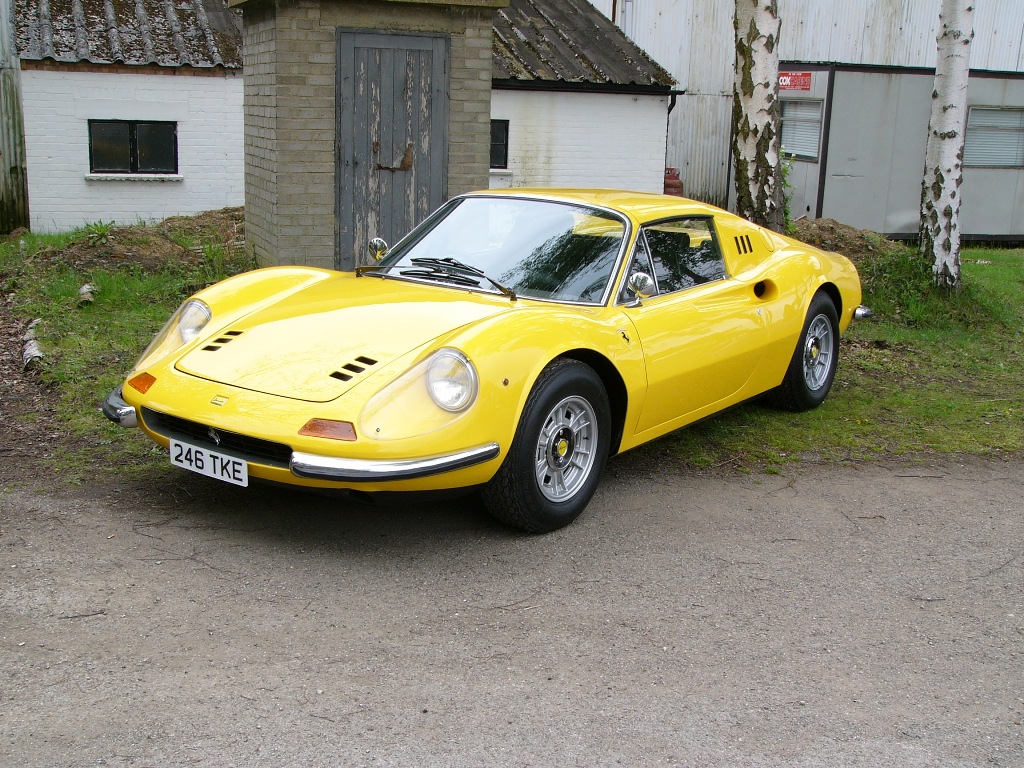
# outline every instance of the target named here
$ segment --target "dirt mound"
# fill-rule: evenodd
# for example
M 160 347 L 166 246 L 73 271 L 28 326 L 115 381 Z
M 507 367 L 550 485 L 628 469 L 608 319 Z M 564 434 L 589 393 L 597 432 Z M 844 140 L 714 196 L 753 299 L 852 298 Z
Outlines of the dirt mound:
M 867 262 L 905 247 L 904 245 L 888 240 L 882 235 L 876 232 L 858 229 L 827 218 L 821 219 L 802 219 L 794 222 L 794 237 L 802 241 L 824 250 L 837 252 L 847 257 L 856 264 Z
M 174 216 L 154 225 L 110 226 L 99 223 L 86 227 L 81 237 L 63 248 L 48 248 L 37 253 L 31 258 L 61 263 L 82 272 L 97 267 L 108 268 L 135 265 L 145 270 L 156 271 L 169 264 L 187 264 L 200 261 L 205 256 L 205 250 L 212 247 L 223 248 L 223 255 L 232 257 L 244 254 L 244 237 L 243 208 L 235 207 L 206 212 L 191 216 Z

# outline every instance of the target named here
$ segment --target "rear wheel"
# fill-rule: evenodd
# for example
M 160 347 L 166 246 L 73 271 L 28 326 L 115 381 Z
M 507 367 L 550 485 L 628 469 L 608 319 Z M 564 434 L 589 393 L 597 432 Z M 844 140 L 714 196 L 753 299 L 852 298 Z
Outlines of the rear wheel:
M 527 531 L 541 533 L 561 528 L 579 516 L 594 494 L 608 454 L 610 435 L 610 407 L 602 382 L 592 368 L 578 361 L 566 359 L 555 361 L 541 373 L 528 399 L 511 447 L 495 477 L 484 488 L 482 494 L 488 513 L 502 522 Z
M 809 410 L 821 404 L 825 399 L 831 387 L 837 367 L 839 351 L 838 315 L 833 302 L 827 294 L 819 291 L 812 300 L 799 341 L 782 384 L 769 394 L 769 400 L 773 406 L 792 411 Z

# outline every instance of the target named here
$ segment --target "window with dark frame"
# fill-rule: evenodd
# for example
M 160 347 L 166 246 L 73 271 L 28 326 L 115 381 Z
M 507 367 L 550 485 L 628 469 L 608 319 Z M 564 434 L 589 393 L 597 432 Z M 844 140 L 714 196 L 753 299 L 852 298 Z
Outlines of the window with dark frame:
M 104 120 L 89 120 L 90 172 L 96 174 L 176 174 L 178 170 L 176 122 Z
M 491 129 L 490 160 L 490 168 L 495 169 L 508 169 L 508 150 L 509 120 L 492 120 L 490 121 Z

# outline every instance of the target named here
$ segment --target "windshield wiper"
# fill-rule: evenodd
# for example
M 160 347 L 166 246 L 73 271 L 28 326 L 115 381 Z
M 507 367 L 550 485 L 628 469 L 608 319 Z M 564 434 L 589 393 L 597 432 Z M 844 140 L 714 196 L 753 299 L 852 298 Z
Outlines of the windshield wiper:
M 434 271 L 455 277 L 463 275 L 470 275 L 485 280 L 507 297 L 512 301 L 517 301 L 516 292 L 486 275 L 484 271 L 478 268 L 459 261 L 451 257 L 440 258 L 426 257 L 419 257 L 409 260 L 412 264 L 429 268 Z M 403 270 L 400 274 L 410 274 L 412 270 Z M 479 285 L 478 281 L 474 284 Z
M 367 274 L 383 278 L 388 276 L 387 271 L 390 267 L 378 264 L 374 264 L 372 265 L 363 265 L 355 267 L 355 276 L 360 277 Z
M 398 274 L 404 277 L 415 277 L 428 279 L 439 280 L 462 286 L 480 287 L 480 280 L 473 276 L 445 270 L 431 269 L 402 269 Z

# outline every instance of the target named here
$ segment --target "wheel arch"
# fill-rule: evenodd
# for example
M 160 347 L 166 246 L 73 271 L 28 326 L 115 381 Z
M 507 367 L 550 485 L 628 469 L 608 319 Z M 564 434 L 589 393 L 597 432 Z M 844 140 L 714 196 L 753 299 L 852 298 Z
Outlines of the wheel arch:
M 593 349 L 580 348 L 565 351 L 555 359 L 563 358 L 574 359 L 587 365 L 593 369 L 601 380 L 607 394 L 611 410 L 610 418 L 612 429 L 609 451 L 610 456 L 618 453 L 623 433 L 628 400 L 625 383 L 614 364 L 605 356 Z
M 815 293 L 823 292 L 831 299 L 836 310 L 837 316 L 843 317 L 843 302 L 841 292 L 836 284 L 829 282 L 824 282 Z

